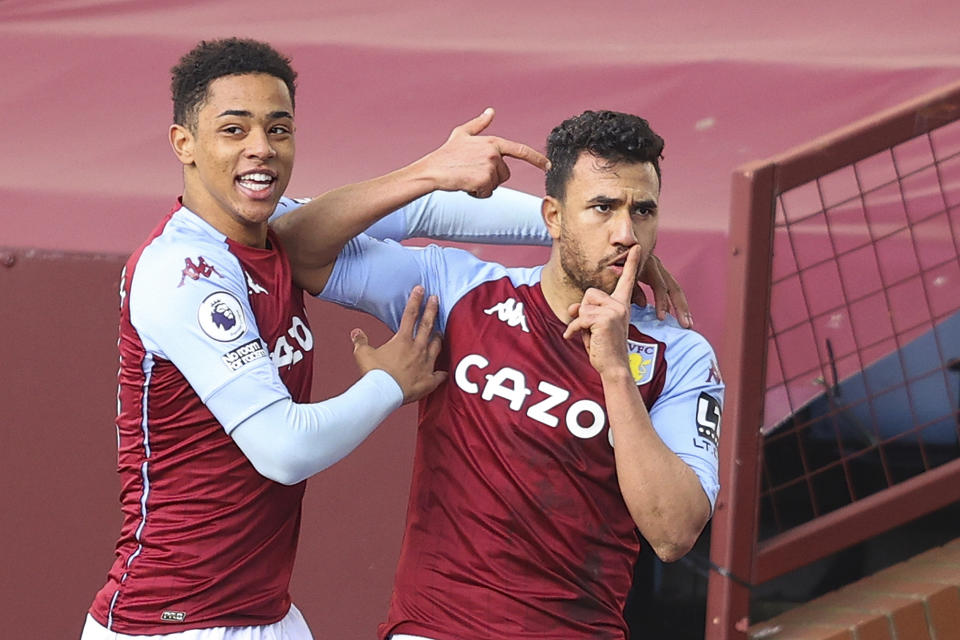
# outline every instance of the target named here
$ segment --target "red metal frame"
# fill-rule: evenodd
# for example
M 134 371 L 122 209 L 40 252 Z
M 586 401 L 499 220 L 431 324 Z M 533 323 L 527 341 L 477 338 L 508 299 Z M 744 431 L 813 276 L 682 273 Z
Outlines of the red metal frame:
M 757 544 L 757 531 L 761 444 L 768 341 L 774 221 L 776 198 L 790 189 L 960 119 L 960 83 L 956 83 L 854 124 L 772 158 L 738 168 L 733 174 L 727 291 L 726 334 L 721 354 L 727 389 L 720 449 L 720 490 L 711 531 L 711 561 L 723 571 L 712 573 L 708 583 L 706 633 L 707 640 L 745 640 L 749 624 L 749 590 L 728 574 L 756 584 L 778 576 L 960 499 L 960 460 L 956 460 Z

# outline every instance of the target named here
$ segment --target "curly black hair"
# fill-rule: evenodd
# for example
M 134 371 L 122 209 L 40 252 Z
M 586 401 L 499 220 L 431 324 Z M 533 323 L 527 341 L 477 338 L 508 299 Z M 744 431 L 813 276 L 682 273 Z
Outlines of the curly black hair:
M 180 59 L 177 65 L 172 68 L 171 90 L 173 101 L 173 123 L 193 128 L 196 123 L 196 115 L 206 97 L 209 86 L 213 81 L 223 76 L 252 73 L 265 73 L 281 79 L 288 88 L 292 104 L 295 104 L 296 73 L 291 66 L 289 58 L 283 55 L 268 44 L 250 39 L 229 38 L 209 41 L 202 41 Z
M 565 195 L 566 185 L 581 153 L 585 152 L 607 162 L 652 163 L 659 181 L 661 175 L 659 161 L 662 157 L 664 140 L 652 130 L 646 120 L 634 115 L 606 110 L 594 111 L 588 110 L 563 122 L 552 130 L 547 139 L 546 154 L 552 166 L 546 173 L 546 194 L 561 200 Z

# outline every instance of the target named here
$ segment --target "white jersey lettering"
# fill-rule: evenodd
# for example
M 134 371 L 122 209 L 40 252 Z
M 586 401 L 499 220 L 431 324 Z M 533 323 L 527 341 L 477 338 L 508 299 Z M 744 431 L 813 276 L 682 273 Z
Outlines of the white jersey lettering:
M 481 399 L 489 402 L 498 397 L 507 400 L 509 409 L 517 412 L 522 411 L 527 398 L 534 393 L 526 384 L 526 376 L 520 371 L 510 367 L 504 367 L 492 373 L 485 374 L 485 383 L 481 391 L 480 385 L 469 380 L 466 372 L 472 367 L 486 369 L 489 365 L 489 360 L 478 354 L 470 354 L 461 359 L 454 370 L 454 380 L 458 387 L 465 392 L 472 395 L 480 394 Z M 578 438 L 589 439 L 601 433 L 606 424 L 606 415 L 602 406 L 592 399 L 580 399 L 569 406 L 564 417 L 565 424 L 569 432 Z M 559 425 L 561 419 L 551 412 L 571 397 L 570 391 L 541 380 L 536 388 L 547 397 L 533 403 L 526 411 L 527 416 L 540 423 L 553 428 Z M 585 413 L 589 416 L 590 422 L 586 425 L 581 425 L 581 418 Z

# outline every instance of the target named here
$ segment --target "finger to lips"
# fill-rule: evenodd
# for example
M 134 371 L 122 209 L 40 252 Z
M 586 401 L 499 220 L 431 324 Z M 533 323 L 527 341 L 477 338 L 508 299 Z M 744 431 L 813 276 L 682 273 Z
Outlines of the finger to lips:
M 639 245 L 634 245 L 629 249 L 623 270 L 611 296 L 618 300 L 626 305 L 631 301 L 633 288 L 636 286 L 637 275 L 639 263 L 640 249 Z

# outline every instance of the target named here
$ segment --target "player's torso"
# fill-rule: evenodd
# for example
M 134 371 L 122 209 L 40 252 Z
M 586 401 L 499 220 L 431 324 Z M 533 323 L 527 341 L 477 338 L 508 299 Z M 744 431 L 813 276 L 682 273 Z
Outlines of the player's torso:
M 212 241 L 208 236 L 179 227 L 175 216 L 162 224 L 149 242 L 128 261 L 121 287 L 120 366 L 118 400 L 118 464 L 122 483 L 121 500 L 124 519 L 114 567 L 92 610 L 121 631 L 138 634 L 168 632 L 207 621 L 227 622 L 252 614 L 251 621 L 281 618 L 289 604 L 287 589 L 297 534 L 303 485 L 287 487 L 268 481 L 252 467 L 176 366 L 149 349 L 150 339 L 139 332 L 130 310 L 130 299 L 157 294 L 137 287 L 137 270 L 153 268 L 150 252 L 163 245 L 165 233 L 179 236 L 161 250 L 183 253 L 169 275 L 171 288 L 214 285 L 192 319 L 170 318 L 183 331 L 203 331 L 215 349 L 230 342 L 243 321 L 235 315 L 237 301 L 245 294 L 265 345 L 256 341 L 220 347 L 214 365 L 230 372 L 255 359 L 271 357 L 294 400 L 308 401 L 312 366 L 313 340 L 303 312 L 302 292 L 292 286 L 289 264 L 280 249 L 260 250 Z M 246 292 L 219 290 L 227 275 L 245 280 Z
M 463 631 L 492 628 L 503 637 L 535 631 L 546 637 L 563 627 L 571 637 L 623 637 L 622 610 L 639 544 L 634 525 L 620 494 L 600 379 L 590 364 L 580 338 L 563 340 L 564 324 L 548 309 L 536 277 L 516 285 L 506 278 L 484 283 L 465 294 L 449 312 L 439 367 L 449 371 L 448 381 L 423 404 L 407 531 L 397 590 L 431 591 L 455 612 Z M 645 401 L 651 405 L 664 385 L 664 346 L 631 328 L 631 363 Z M 396 619 L 402 619 L 403 603 L 395 602 Z

